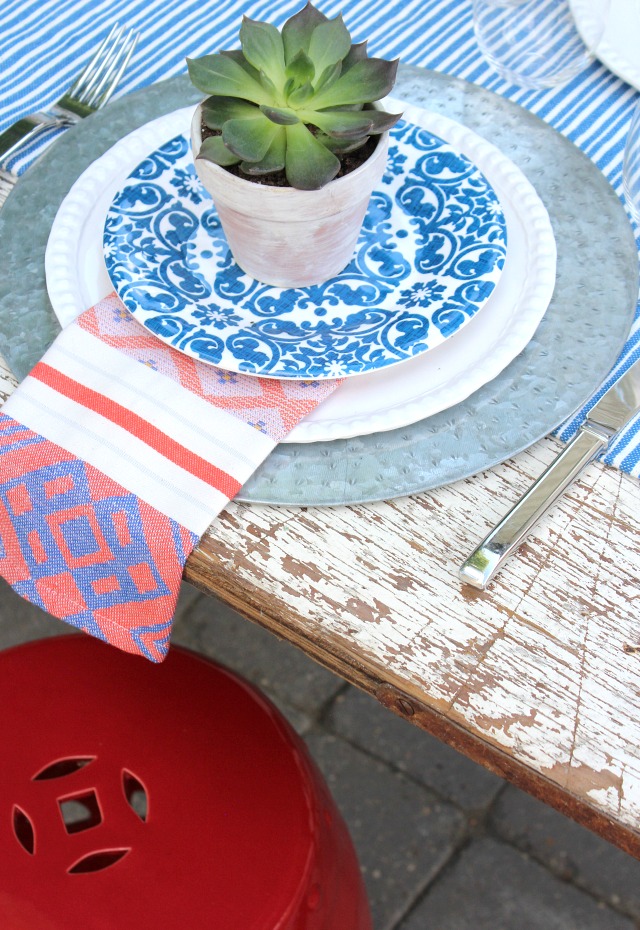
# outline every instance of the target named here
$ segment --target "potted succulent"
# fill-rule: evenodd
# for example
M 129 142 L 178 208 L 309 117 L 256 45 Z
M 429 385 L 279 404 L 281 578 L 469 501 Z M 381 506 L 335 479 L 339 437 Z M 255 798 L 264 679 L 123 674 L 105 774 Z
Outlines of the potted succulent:
M 310 3 L 286 21 L 281 32 L 273 25 L 244 18 L 239 33 L 241 48 L 187 60 L 191 82 L 208 97 L 197 107 L 192 124 L 192 145 L 197 173 L 213 199 L 232 254 L 242 269 L 259 281 L 287 288 L 321 283 L 341 271 L 351 259 L 371 193 L 385 170 L 389 130 L 401 116 L 385 112 L 376 102 L 389 93 L 395 81 L 397 62 L 368 57 L 365 43 L 354 44 L 341 16 L 329 19 Z

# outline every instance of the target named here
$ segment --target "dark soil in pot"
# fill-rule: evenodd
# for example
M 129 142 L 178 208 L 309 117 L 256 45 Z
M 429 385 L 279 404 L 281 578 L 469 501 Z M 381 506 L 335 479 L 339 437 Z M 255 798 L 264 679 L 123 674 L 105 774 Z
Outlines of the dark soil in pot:
M 374 135 L 368 137 L 363 146 L 352 152 L 338 155 L 341 166 L 335 178 L 339 178 L 350 173 L 361 166 L 369 158 L 376 148 L 379 136 Z M 258 184 L 281 187 L 290 187 L 285 175 L 284 170 L 266 175 L 250 175 L 241 171 L 239 165 L 231 165 L 224 169 L 238 177 Z M 201 136 L 203 141 L 208 137 L 222 134 L 217 130 L 211 130 L 202 120 L 201 127 Z

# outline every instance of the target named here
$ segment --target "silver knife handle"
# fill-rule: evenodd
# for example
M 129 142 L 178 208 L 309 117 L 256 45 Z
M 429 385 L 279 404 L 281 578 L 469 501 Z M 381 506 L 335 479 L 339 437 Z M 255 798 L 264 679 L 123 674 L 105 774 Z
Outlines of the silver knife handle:
M 581 472 L 609 442 L 613 432 L 587 421 L 573 438 L 519 501 L 512 508 L 459 569 L 460 581 L 484 589 L 522 542 L 531 528 Z
M 9 174 L 9 163 L 41 135 L 51 128 L 57 125 L 57 121 L 50 118 L 48 121 L 32 122 L 30 118 L 24 118 L 0 135 L 0 171 Z

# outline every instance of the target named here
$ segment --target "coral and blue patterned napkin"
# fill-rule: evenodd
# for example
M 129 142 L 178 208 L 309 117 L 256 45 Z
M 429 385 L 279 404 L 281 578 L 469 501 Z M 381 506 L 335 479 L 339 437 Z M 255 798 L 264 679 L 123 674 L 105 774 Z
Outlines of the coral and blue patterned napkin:
M 341 382 L 285 382 L 229 373 L 193 359 L 161 343 L 134 320 L 114 294 L 88 310 L 65 329 L 0 411 L 0 573 L 18 594 L 57 617 L 121 649 L 160 662 L 167 654 L 174 611 L 186 559 L 214 518 L 282 438 Z

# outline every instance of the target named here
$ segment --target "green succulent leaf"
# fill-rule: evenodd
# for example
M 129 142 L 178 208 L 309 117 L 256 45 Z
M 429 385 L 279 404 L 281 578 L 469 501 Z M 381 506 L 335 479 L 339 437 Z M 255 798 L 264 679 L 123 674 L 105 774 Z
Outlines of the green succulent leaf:
M 316 111 L 297 111 L 303 121 L 317 126 L 330 136 L 338 138 L 354 138 L 363 133 L 367 135 L 381 134 L 393 127 L 403 114 L 390 114 L 385 111 L 369 108 L 355 111 L 339 109 Z
M 342 62 L 338 62 L 334 64 L 327 66 L 322 73 L 319 78 L 315 83 L 314 88 L 316 94 L 330 86 L 337 80 L 341 73 L 342 69 Z
M 312 97 L 314 93 L 314 88 L 310 82 L 307 82 L 299 87 L 292 89 L 287 95 L 287 101 L 290 107 L 298 107 L 304 105 L 304 103 Z
M 402 113 L 392 114 L 379 110 L 367 110 L 372 119 L 373 124 L 369 132 L 370 135 L 379 134 L 387 131 L 393 127 L 403 115 Z
M 263 175 L 283 170 L 285 166 L 286 140 L 286 135 L 284 127 L 277 127 L 277 131 L 274 135 L 272 142 L 263 159 L 257 162 L 242 162 L 240 167 L 243 172 L 250 175 Z
M 291 125 L 300 121 L 298 115 L 292 110 L 288 108 L 283 108 L 269 107 L 264 105 L 260 107 L 261 112 L 273 122 L 280 125 Z
M 313 31 L 317 25 L 327 22 L 328 18 L 309 2 L 306 6 L 287 20 L 282 29 L 282 35 L 285 52 L 285 61 L 290 62 L 300 50 L 308 52 Z
M 261 84 L 268 94 L 272 103 L 277 101 L 284 95 L 278 91 L 274 83 L 264 71 L 260 71 L 259 78 Z
M 229 119 L 255 116 L 257 111 L 256 105 L 244 100 L 221 96 L 213 96 L 206 99 L 203 103 L 202 115 L 206 126 L 212 129 L 221 129 L 224 123 Z
M 354 140 L 333 137 L 320 133 L 316 137 L 324 146 L 337 155 L 345 154 L 356 150 L 360 148 L 366 143 L 368 136 L 361 136 Z
M 272 102 L 268 94 L 262 86 L 249 75 L 237 61 L 228 56 L 219 53 L 196 59 L 187 59 L 189 74 L 192 83 L 200 90 L 208 95 L 217 95 L 241 98 L 252 101 L 258 104 Z
M 294 86 L 302 85 L 313 80 L 315 73 L 315 68 L 313 63 L 304 50 L 300 49 L 290 62 L 287 63 L 285 70 L 287 77 L 293 79 Z
M 342 69 L 344 73 L 351 68 L 357 61 L 365 60 L 367 57 L 367 41 L 352 44 L 348 53 L 342 63 Z
M 317 74 L 322 74 L 325 69 L 342 61 L 347 55 L 351 47 L 351 38 L 348 30 L 344 23 L 341 14 L 334 19 L 317 25 L 311 35 L 308 53 Z
M 312 99 L 313 107 L 318 108 L 324 108 L 347 104 L 364 103 L 375 101 L 388 94 L 392 88 L 395 80 L 398 62 L 374 58 L 368 58 L 356 62 L 347 72 L 342 74 L 334 83 L 316 93 Z
M 222 131 L 222 138 L 226 146 L 241 160 L 252 162 L 257 162 L 263 159 L 271 145 L 279 127 L 268 119 L 264 114 L 258 113 L 256 117 L 229 120 L 224 125 Z
M 220 166 L 227 167 L 238 163 L 241 160 L 229 150 L 225 145 L 221 136 L 212 136 L 206 138 L 203 142 L 196 158 L 203 159 L 213 162 Z
M 255 69 L 246 59 L 241 49 L 235 49 L 231 50 L 223 50 L 218 53 L 224 56 L 228 57 L 237 62 L 254 80 L 259 81 L 259 70 Z
M 373 125 L 373 120 L 371 114 L 376 111 L 334 111 L 328 110 L 320 111 L 302 109 L 297 112 L 302 121 L 316 126 L 326 134 L 335 137 L 356 138 L 369 133 Z
M 286 161 L 285 168 L 287 180 L 292 187 L 305 190 L 315 190 L 322 187 L 335 177 L 340 167 L 339 159 L 323 145 L 313 135 L 303 124 L 285 126 L 286 138 Z
M 331 107 L 331 111 L 359 111 L 363 109 L 363 104 L 350 104 L 342 105 Z
M 285 64 L 283 39 L 278 29 L 273 25 L 243 17 L 239 35 L 244 56 L 251 66 L 264 73 L 275 87 L 282 87 L 285 77 Z
M 386 112 L 374 109 L 360 109 L 356 111 L 338 109 L 318 111 L 301 109 L 296 112 L 303 122 L 312 124 L 322 130 L 323 134 L 339 139 L 355 140 L 363 136 L 379 134 L 388 130 L 399 120 L 402 114 L 390 114 Z

